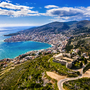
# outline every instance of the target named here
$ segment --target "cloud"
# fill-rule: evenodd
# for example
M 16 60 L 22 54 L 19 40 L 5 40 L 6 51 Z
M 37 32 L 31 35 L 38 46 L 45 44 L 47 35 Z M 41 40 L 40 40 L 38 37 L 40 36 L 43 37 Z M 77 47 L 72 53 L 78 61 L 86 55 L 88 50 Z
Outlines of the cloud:
M 58 20 L 62 20 L 60 19 L 65 20 L 77 20 L 88 19 L 89 18 L 90 20 L 90 6 L 88 7 L 84 8 L 86 7 L 65 7 L 51 8 L 53 9 L 50 8 L 45 11 L 47 12 L 42 14 L 42 15 L 49 16 L 55 17 L 54 18 L 54 19 L 58 18 Z
M 31 7 L 20 5 L 15 5 L 8 2 L 1 2 L 0 5 L 0 7 L 5 8 L 12 9 L 16 9 L 20 10 L 21 9 L 27 10 L 28 9 L 33 9 L 35 7 Z
M 48 5 L 44 7 L 48 9 L 53 8 L 58 8 L 58 6 L 54 5 Z
M 0 15 L 5 15 L 17 17 L 22 16 L 39 16 L 39 13 L 36 11 L 26 10 L 22 10 L 18 11 L 8 10 L 0 9 Z
M 70 8 L 64 7 L 66 8 L 61 8 L 49 10 L 48 12 L 52 14 L 52 15 L 56 15 L 61 17 L 66 16 L 73 16 L 81 14 L 83 14 L 83 11 L 81 10 L 76 9 L 72 8 Z
M 30 7 L 22 5 L 17 5 L 19 4 L 15 5 L 14 4 L 7 2 L 1 2 L 0 5 L 0 15 L 7 15 L 15 17 L 22 16 L 39 16 L 39 15 L 38 11 L 34 11 L 30 9 L 32 9 L 35 7 Z
M 61 7 L 63 8 L 51 9 L 47 10 L 46 14 L 48 15 L 55 16 L 61 16 L 59 17 L 66 16 L 74 16 L 79 14 L 83 14 L 85 11 L 77 8 L 69 7 Z
M 66 21 L 75 20 L 90 19 L 90 6 L 86 7 L 61 7 L 54 5 L 46 5 L 44 8 L 47 10 L 45 11 L 47 12 L 43 13 L 36 11 L 33 10 L 34 7 L 24 6 L 26 5 L 13 4 L 8 0 L 6 2 L 4 1 L 5 2 L 0 2 L 0 15 L 7 15 L 13 17 L 28 16 L 48 16 L 53 18 L 51 20 L 65 21 L 66 19 Z M 41 9 L 41 7 L 38 8 Z

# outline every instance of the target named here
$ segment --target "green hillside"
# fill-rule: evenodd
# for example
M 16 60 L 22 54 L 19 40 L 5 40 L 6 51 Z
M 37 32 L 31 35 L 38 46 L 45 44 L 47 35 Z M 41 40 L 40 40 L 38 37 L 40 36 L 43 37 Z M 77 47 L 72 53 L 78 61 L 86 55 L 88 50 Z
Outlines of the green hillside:
M 62 75 L 71 76 L 69 77 L 74 76 L 76 76 L 74 77 L 78 76 L 78 72 L 75 72 L 71 70 L 66 68 L 67 67 L 58 63 L 52 62 L 52 58 L 49 63 L 48 61 L 52 56 L 52 54 L 47 54 L 49 55 L 42 56 L 42 55 L 39 57 L 33 60 L 29 60 L 24 63 L 19 65 L 2 75 L 0 75 L 0 90 L 20 90 L 24 89 L 31 90 L 58 90 L 57 85 L 57 84 L 56 80 L 50 78 L 46 75 L 46 71 L 52 71 Z M 9 69 L 10 68 L 12 67 L 7 67 L 5 70 L 5 71 Z M 73 72 L 74 73 L 69 73 L 69 72 Z

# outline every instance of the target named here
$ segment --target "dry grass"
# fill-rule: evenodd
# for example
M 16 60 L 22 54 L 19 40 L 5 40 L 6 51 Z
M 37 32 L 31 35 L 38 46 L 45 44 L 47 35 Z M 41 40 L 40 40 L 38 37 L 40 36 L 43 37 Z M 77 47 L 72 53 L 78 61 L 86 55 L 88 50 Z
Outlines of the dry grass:
M 46 72 L 47 75 L 52 78 L 57 80 L 58 81 L 62 79 L 65 79 L 66 77 L 67 76 L 62 76 L 57 74 L 53 72 Z
M 83 75 L 83 77 L 87 77 L 90 78 L 90 69 L 88 69 Z

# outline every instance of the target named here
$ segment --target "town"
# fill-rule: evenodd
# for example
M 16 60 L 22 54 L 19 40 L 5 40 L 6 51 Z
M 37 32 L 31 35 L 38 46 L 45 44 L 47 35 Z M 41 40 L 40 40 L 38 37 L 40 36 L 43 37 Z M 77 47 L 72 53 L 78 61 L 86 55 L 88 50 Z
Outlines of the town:
M 22 62 L 28 60 L 26 58 L 28 57 L 28 58 L 28 59 L 32 59 L 33 57 L 33 59 L 38 56 L 38 54 L 42 52 L 45 53 L 52 53 L 65 52 L 65 50 L 64 49 L 68 41 L 67 42 L 68 38 L 64 35 L 60 34 L 53 34 L 49 35 L 51 34 L 43 36 L 34 34 L 34 35 L 29 36 L 31 37 L 25 36 L 21 34 L 22 35 L 13 36 L 10 38 L 5 40 L 5 41 L 10 42 L 15 42 L 20 40 L 21 41 L 28 40 L 26 39 L 32 37 L 32 39 L 30 40 L 41 42 L 47 43 L 52 45 L 53 46 L 45 50 L 44 48 L 44 50 L 32 51 L 26 53 L 22 55 L 20 55 L 14 59 L 12 59 L 13 62 L 18 63 L 18 61 Z M 25 57 L 22 61 L 21 59 L 20 61 L 21 57 Z M 36 56 L 32 56 L 33 52 L 35 55 Z M 2 60 L 0 61 L 6 61 L 4 60 L 6 59 Z M 29 55 L 31 56 L 29 58 L 28 56 Z M 7 67 L 6 62 L 4 66 L 6 65 Z M 8 62 L 8 59 L 7 60 Z M 27 57 L 26 56 L 25 58 L 26 55 Z
M 18 56 L 12 59 L 7 58 L 7 59 L 0 60 L 0 71 L 1 69 L 0 75 L 1 77 L 6 73 L 13 70 L 13 71 L 18 69 L 15 68 L 22 66 L 26 68 L 27 66 L 27 63 L 25 67 L 24 64 L 29 62 L 30 65 L 28 66 L 30 69 L 30 67 L 35 70 L 40 70 L 39 74 L 39 76 L 42 70 L 43 70 L 44 75 L 48 75 L 49 77 L 54 79 L 57 80 L 58 89 L 61 90 L 63 90 L 63 86 L 67 87 L 68 82 L 66 81 L 81 79 L 79 78 L 88 77 L 89 79 L 90 75 L 89 71 L 90 65 L 90 55 L 88 51 L 89 43 L 90 41 L 88 41 L 90 36 L 86 34 L 72 35 L 68 36 L 65 34 L 60 33 L 46 32 L 41 30 L 41 32 L 32 32 L 31 31 L 27 33 L 27 31 L 19 33 L 19 34 L 12 36 L 11 37 L 4 40 L 4 41 L 8 43 L 13 42 L 31 41 L 41 42 L 50 44 L 51 46 L 50 48 L 34 51 L 30 51 L 24 54 Z M 44 76 L 42 74 L 42 78 L 44 77 L 43 82 L 44 82 L 43 87 L 50 84 L 47 84 L 51 82 L 53 83 L 53 81 L 51 81 L 47 80 L 46 76 Z M 41 81 L 35 79 L 35 84 L 39 83 L 40 85 L 42 84 Z M 75 84 L 73 88 L 76 88 L 76 86 Z M 34 71 L 32 75 L 35 74 Z M 82 37 L 86 37 L 87 38 L 82 38 Z M 35 67 L 33 65 L 34 63 Z M 30 78 L 31 80 L 31 75 Z M 34 30 L 36 31 L 36 29 Z M 50 30 L 52 30 L 51 28 Z M 55 90 L 55 88 L 53 89 Z M 52 90 L 51 88 L 50 90 Z M 88 42 L 85 42 L 86 41 Z M 38 77 L 38 74 L 37 75 Z
M 79 60 L 83 57 L 87 59 L 89 59 L 89 55 L 88 57 L 86 53 L 82 53 L 82 55 L 80 56 L 78 55 L 79 49 L 74 49 L 70 50 L 73 52 L 67 53 L 66 54 L 65 47 L 67 44 L 70 37 L 69 38 L 64 35 L 63 36 L 60 32 L 60 34 L 51 34 L 45 35 L 43 36 L 39 34 L 40 35 L 32 34 L 34 35 L 28 34 L 28 36 L 21 34 L 19 35 L 13 36 L 10 38 L 5 40 L 5 42 L 9 42 L 24 41 L 31 40 L 41 42 L 48 43 L 52 45 L 53 46 L 47 49 L 44 49 L 36 51 L 31 51 L 24 54 L 20 55 L 13 59 L 8 59 L 10 58 L 6 59 L 0 60 L 1 64 L 0 62 L 0 66 L 3 66 L 2 70 L 9 65 L 13 66 L 24 62 L 28 60 L 32 60 L 40 56 L 41 55 L 50 54 L 52 53 L 56 55 L 53 56 L 54 60 L 52 61 L 63 64 L 64 66 L 65 64 L 67 68 L 72 68 L 74 67 L 73 63 L 75 62 L 79 62 L 77 61 Z M 13 64 L 8 64 L 9 62 Z M 29 37 L 29 35 L 30 35 L 32 36 Z

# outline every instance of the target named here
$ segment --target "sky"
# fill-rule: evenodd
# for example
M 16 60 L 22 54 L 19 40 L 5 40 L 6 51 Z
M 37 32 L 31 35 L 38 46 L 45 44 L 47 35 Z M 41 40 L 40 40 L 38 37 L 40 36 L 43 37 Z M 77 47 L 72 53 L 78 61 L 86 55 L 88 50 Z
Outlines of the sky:
M 57 21 L 62 22 L 75 21 L 86 20 L 90 20 L 90 0 L 0 0 L 0 27 L 11 26 L 38 26 L 46 24 L 52 22 Z

